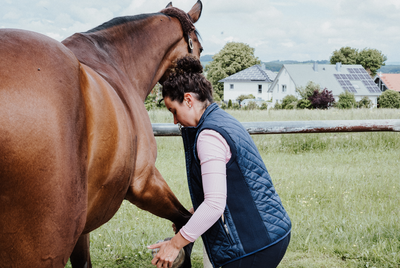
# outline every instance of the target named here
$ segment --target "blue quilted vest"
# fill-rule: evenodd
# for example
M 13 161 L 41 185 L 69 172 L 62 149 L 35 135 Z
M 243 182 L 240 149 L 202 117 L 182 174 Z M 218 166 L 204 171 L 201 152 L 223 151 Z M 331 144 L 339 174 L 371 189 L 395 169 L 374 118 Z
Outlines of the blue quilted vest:
M 222 217 L 208 230 L 202 236 L 207 252 L 213 267 L 219 267 L 272 246 L 282 240 L 291 232 L 291 221 L 283 206 L 279 197 L 275 190 L 268 172 L 256 146 L 248 133 L 238 121 L 221 109 L 214 103 L 206 109 L 196 127 L 185 127 L 181 129 L 184 144 L 188 183 L 192 202 L 195 210 L 204 201 L 204 194 L 202 185 L 200 161 L 197 156 L 196 148 L 197 138 L 200 132 L 205 129 L 213 129 L 222 135 L 230 146 L 232 156 L 226 166 L 227 170 L 227 204 Z

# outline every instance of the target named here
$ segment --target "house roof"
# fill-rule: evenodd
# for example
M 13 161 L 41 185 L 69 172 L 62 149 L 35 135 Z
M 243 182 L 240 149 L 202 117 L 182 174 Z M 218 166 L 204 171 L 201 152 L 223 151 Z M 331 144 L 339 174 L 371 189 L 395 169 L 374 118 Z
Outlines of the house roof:
M 279 83 L 279 77 L 283 71 L 287 71 L 289 75 L 295 84 L 296 87 L 304 87 L 311 81 L 319 85 L 323 89 L 331 90 L 333 95 L 338 95 L 346 91 L 354 93 L 356 95 L 379 95 L 382 93 L 364 68 L 360 65 L 342 65 L 339 63 L 335 65 L 321 65 L 314 63 L 316 64 L 284 64 L 274 82 L 268 91 L 272 91 L 276 84 Z
M 374 80 L 378 77 L 379 77 L 384 84 L 385 84 L 387 88 L 400 92 L 400 74 L 380 74 L 376 76 Z
M 241 81 L 239 82 L 252 81 L 260 81 L 272 83 L 275 78 L 277 74 L 269 70 L 267 70 L 259 65 L 254 65 L 242 71 L 241 71 L 234 74 L 219 81 L 217 82 L 236 82 Z

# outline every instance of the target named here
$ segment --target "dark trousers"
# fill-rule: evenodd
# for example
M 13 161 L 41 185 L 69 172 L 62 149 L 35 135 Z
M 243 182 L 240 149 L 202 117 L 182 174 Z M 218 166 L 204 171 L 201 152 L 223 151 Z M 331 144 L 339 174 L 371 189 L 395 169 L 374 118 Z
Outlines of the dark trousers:
M 287 237 L 278 243 L 261 251 L 225 265 L 223 268 L 276 268 L 282 259 L 285 253 L 290 241 L 290 233 Z

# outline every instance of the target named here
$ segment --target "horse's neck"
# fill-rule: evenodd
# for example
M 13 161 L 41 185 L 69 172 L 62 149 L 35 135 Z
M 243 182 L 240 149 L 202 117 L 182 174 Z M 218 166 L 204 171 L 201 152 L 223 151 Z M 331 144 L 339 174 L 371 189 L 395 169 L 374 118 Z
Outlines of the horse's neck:
M 155 16 L 135 22 L 130 22 L 118 29 L 112 28 L 97 32 L 91 33 L 75 34 L 62 43 L 71 49 L 80 62 L 92 68 L 106 79 L 116 90 L 121 97 L 128 98 L 133 94 L 132 90 L 144 101 L 146 97 L 168 67 L 165 64 L 165 59 L 170 50 L 182 37 L 182 32 L 180 24 L 161 15 Z

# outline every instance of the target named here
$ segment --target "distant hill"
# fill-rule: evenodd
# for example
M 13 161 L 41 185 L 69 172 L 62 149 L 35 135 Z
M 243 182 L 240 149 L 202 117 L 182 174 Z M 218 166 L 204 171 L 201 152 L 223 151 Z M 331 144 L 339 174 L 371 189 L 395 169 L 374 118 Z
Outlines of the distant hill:
M 382 66 L 378 71 L 378 72 L 387 73 L 400 73 L 400 65 L 385 65 L 387 66 Z
M 209 62 L 213 61 L 212 57 L 214 56 L 212 55 L 204 55 L 200 57 L 200 60 L 203 67 L 205 67 L 205 64 L 206 66 Z
M 302 62 L 291 60 L 279 61 L 281 60 L 275 60 L 277 61 L 263 62 L 266 68 L 266 69 L 270 70 L 274 72 L 280 72 L 278 71 L 282 68 L 283 64 L 313 64 L 315 61 L 310 61 L 312 60 L 306 61 L 302 61 Z M 319 64 L 330 64 L 330 62 L 326 60 L 322 60 L 320 61 L 316 61 Z
M 212 59 L 213 55 L 204 55 L 200 57 L 200 61 L 202 62 L 205 61 L 209 61 L 207 62 L 214 60 Z
M 274 72 L 278 72 L 282 68 L 283 64 L 313 64 L 315 61 L 310 60 L 308 61 L 304 61 L 284 60 L 286 61 L 274 60 L 276 61 L 262 62 L 265 65 L 266 69 L 270 70 Z M 387 66 L 382 66 L 378 71 L 378 72 L 387 73 L 400 73 L 400 65 L 385 65 Z M 203 67 L 213 60 L 213 58 L 212 60 L 213 55 L 204 55 L 200 57 L 201 64 L 202 62 Z M 321 60 L 316 62 L 319 64 L 330 64 L 330 60 Z M 390 63 L 393 64 L 395 63 Z

